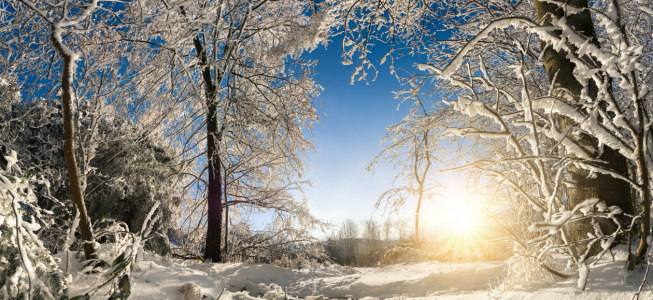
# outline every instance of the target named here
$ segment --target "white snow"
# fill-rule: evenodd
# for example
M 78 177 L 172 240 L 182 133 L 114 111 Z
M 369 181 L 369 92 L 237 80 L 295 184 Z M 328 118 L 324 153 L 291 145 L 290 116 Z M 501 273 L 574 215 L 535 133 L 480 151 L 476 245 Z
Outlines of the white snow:
M 336 265 L 315 264 L 297 269 L 287 269 L 268 264 L 222 263 L 202 263 L 184 266 L 148 252 L 142 261 L 138 263 L 132 274 L 131 299 L 218 299 L 251 299 L 255 298 L 274 299 L 295 299 L 299 297 L 307 299 L 333 298 L 376 299 L 487 299 L 491 298 L 512 299 L 630 299 L 637 290 L 645 273 L 645 268 L 628 272 L 623 269 L 626 255 L 625 246 L 617 246 L 612 250 L 615 255 L 615 262 L 608 254 L 593 266 L 594 258 L 589 258 L 585 267 L 590 273 L 581 272 L 588 277 L 584 292 L 578 287 L 579 275 L 558 282 L 506 287 L 502 284 L 507 274 L 508 262 L 484 262 L 462 263 L 420 262 L 397 264 L 372 268 L 348 268 Z M 94 274 L 82 276 L 80 280 L 69 285 L 71 296 L 83 294 L 90 285 L 98 282 L 99 278 Z M 556 270 L 570 274 L 576 272 L 576 267 L 566 268 L 567 258 L 558 254 Z M 639 299 L 653 299 L 653 294 L 645 289 Z M 106 295 L 99 293 L 92 299 L 103 299 Z
M 17 160 L 17 152 L 13 150 L 12 150 L 9 156 L 4 156 L 5 160 L 7 161 L 6 168 L 7 171 L 10 171 L 12 167 L 18 168 L 17 169 L 19 172 L 20 170 L 16 164 Z

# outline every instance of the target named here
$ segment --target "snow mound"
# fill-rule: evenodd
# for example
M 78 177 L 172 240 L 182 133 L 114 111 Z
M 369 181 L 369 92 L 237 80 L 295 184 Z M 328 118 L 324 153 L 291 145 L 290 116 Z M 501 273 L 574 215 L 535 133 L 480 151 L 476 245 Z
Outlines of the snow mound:
M 180 292 L 184 293 L 183 299 L 186 300 L 197 300 L 202 299 L 203 295 L 200 286 L 192 282 L 190 282 L 185 284 L 180 288 Z

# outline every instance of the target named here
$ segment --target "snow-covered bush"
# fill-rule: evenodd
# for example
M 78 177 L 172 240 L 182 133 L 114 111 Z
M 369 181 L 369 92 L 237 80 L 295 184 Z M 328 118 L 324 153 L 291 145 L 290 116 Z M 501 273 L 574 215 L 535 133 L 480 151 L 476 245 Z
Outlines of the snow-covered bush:
M 313 235 L 313 231 L 325 228 L 327 223 L 312 215 L 305 200 L 299 201 L 290 193 L 294 187 L 275 187 L 274 183 L 269 183 L 271 187 L 262 188 L 255 186 L 264 183 L 266 178 L 256 178 L 263 173 L 268 173 L 261 170 L 253 170 L 251 174 L 242 176 L 255 178 L 256 183 L 251 183 L 241 186 L 242 182 L 236 182 L 231 186 L 227 186 L 230 195 L 227 226 L 223 226 L 227 232 L 223 250 L 223 260 L 234 262 L 248 262 L 271 263 L 284 258 L 293 265 L 298 265 L 301 261 L 324 260 L 324 252 L 321 245 Z M 202 260 L 206 234 L 203 227 L 207 225 L 199 208 L 206 204 L 201 198 L 192 199 L 185 194 L 184 214 L 174 230 L 170 230 L 171 242 L 175 244 L 174 251 L 174 257 L 192 260 Z M 256 228 L 249 220 L 252 214 L 264 213 L 272 218 L 270 223 L 265 224 L 263 228 Z
M 71 281 L 73 283 L 89 272 L 96 272 L 100 274 L 102 280 L 88 289 L 84 295 L 79 295 L 83 299 L 90 299 L 91 296 L 102 293 L 109 295 L 109 299 L 127 299 L 131 292 L 131 274 L 136 268 L 138 262 L 142 260 L 145 242 L 158 235 L 152 230 L 160 218 L 160 214 L 156 214 L 160 206 L 160 202 L 156 202 L 145 216 L 140 232 L 132 233 L 126 223 L 109 219 L 105 219 L 97 223 L 94 231 L 97 239 L 103 239 L 110 242 L 98 247 L 98 260 L 85 263 L 85 268 L 79 271 L 79 276 Z M 66 259 L 70 260 L 72 256 L 68 254 Z
M 253 263 L 269 263 L 284 267 L 294 268 L 318 260 L 324 260 L 324 250 L 321 245 L 312 237 L 303 233 L 304 236 L 295 236 L 287 230 L 275 232 L 273 229 L 256 230 L 252 229 L 252 225 L 248 223 L 243 222 L 230 225 L 231 230 L 227 245 L 228 245 L 228 250 L 225 257 L 228 261 Z
M 545 266 L 554 266 L 558 264 L 549 254 L 545 255 L 543 259 L 533 255 L 538 254 L 536 249 L 525 249 L 516 245 L 514 251 L 516 254 L 509 259 L 509 270 L 503 286 L 514 286 L 536 282 L 555 282 L 552 274 L 547 270 Z
M 34 184 L 44 182 L 36 180 L 33 176 L 29 177 L 24 177 L 17 163 L 16 152 L 11 151 L 11 155 L 3 158 L 8 162 L 5 169 L 0 169 L 0 299 L 62 299 L 66 297 L 67 281 L 63 272 L 58 269 L 56 262 L 38 237 L 38 232 L 44 226 L 52 225 L 43 219 L 53 212 L 41 209 L 37 204 L 37 199 L 33 191 Z
M 170 249 L 165 234 L 168 227 L 174 224 L 175 214 L 180 204 L 180 194 L 179 181 L 181 168 L 171 149 L 160 145 L 151 137 L 138 134 L 137 126 L 127 121 L 115 118 L 111 121 L 105 120 L 97 124 L 98 142 L 82 143 L 78 149 L 87 149 L 93 148 L 92 155 L 88 160 L 88 172 L 84 175 L 85 199 L 91 221 L 109 218 L 124 222 L 133 230 L 140 228 L 149 208 L 157 201 L 161 202 L 160 213 L 161 219 L 154 231 L 159 234 L 148 242 L 148 249 L 152 249 L 163 255 L 170 254 Z M 68 225 L 72 222 L 72 203 L 68 200 L 70 196 L 63 153 L 63 125 L 61 121 L 60 105 L 56 102 L 49 103 L 41 100 L 12 105 L 11 110 L 0 116 L 0 121 L 8 125 L 2 128 L 0 143 L 17 150 L 24 171 L 38 174 L 52 183 L 35 191 L 40 207 L 54 211 L 59 226 L 43 231 L 42 236 L 47 247 L 55 253 L 60 250 L 66 234 Z M 90 129 L 91 123 L 88 114 L 82 114 L 83 120 L 78 123 L 84 133 Z M 85 160 L 80 150 L 77 157 L 80 161 Z M 67 207 L 60 204 L 56 199 L 62 199 Z
M 426 251 L 422 248 L 417 248 L 411 243 L 400 243 L 387 248 L 383 254 L 383 256 L 379 262 L 383 265 L 388 265 L 400 263 L 412 262 L 427 261 L 431 261 L 436 260 L 438 256 L 435 252 L 431 251 Z
M 146 243 L 146 249 L 154 251 L 161 255 L 170 255 L 171 251 L 165 232 L 175 223 L 181 203 L 181 190 L 180 183 L 182 168 L 171 149 L 161 145 L 148 136 L 134 139 L 114 139 L 100 145 L 97 150 L 97 156 L 91 165 L 97 170 L 89 176 L 89 184 L 88 205 L 89 215 L 97 220 L 104 218 L 111 218 L 125 223 L 132 231 L 142 227 L 149 210 L 156 202 L 160 203 L 158 213 L 159 221 L 153 230 L 156 234 Z M 122 128 L 116 128 L 106 135 L 119 136 L 130 130 Z

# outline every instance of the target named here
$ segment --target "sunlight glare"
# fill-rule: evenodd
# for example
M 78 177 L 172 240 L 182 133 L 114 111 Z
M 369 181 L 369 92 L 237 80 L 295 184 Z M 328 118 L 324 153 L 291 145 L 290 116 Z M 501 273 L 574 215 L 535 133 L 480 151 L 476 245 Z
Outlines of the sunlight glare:
M 470 200 L 466 193 L 454 192 L 456 193 L 450 193 L 443 199 L 445 218 L 447 224 L 450 230 L 458 234 L 464 235 L 472 233 L 475 229 L 476 226 L 472 207 L 470 207 Z
M 462 212 L 458 214 L 457 214 L 454 221 L 455 223 L 455 227 L 454 229 L 460 233 L 463 234 L 471 232 L 474 228 L 474 220 L 466 213 L 462 213 Z
M 439 239 L 443 239 L 454 244 L 462 244 L 477 240 L 480 234 L 483 230 L 480 220 L 479 209 L 479 201 L 476 196 L 470 193 L 465 187 L 458 184 L 449 185 L 449 186 L 441 191 L 441 196 L 433 208 L 433 216 L 436 221 L 433 225 L 434 229 L 439 233 Z

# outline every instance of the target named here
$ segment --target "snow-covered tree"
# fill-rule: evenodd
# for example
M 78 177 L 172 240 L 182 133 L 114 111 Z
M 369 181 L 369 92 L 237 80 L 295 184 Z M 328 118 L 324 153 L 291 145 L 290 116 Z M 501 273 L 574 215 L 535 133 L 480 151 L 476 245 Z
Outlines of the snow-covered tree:
M 431 198 L 438 193 L 432 190 L 442 186 L 432 179 L 433 166 L 442 161 L 434 155 L 441 147 L 435 127 L 447 114 L 440 114 L 433 118 L 418 99 L 415 105 L 399 125 L 389 126 L 387 135 L 382 139 L 382 143 L 388 143 L 379 155 L 375 157 L 368 167 L 368 170 L 373 170 L 379 163 L 386 161 L 393 164 L 393 168 L 399 172 L 393 180 L 394 187 L 382 193 L 375 205 L 377 209 L 386 201 L 384 211 L 397 212 L 403 208 L 406 202 L 412 199 L 417 199 L 417 205 L 415 211 L 414 241 L 419 243 L 419 235 L 420 213 L 423 200 Z
M 164 129 L 175 128 L 186 111 L 184 91 L 166 89 L 179 81 L 173 68 L 161 67 L 159 60 L 171 59 L 148 45 L 133 42 L 136 36 L 146 35 L 148 16 L 143 10 L 129 7 L 136 4 L 117 5 L 111 1 L 59 1 L 55 3 L 25 0 L 5 2 L 6 13 L 0 25 L 0 34 L 5 44 L 0 72 L 13 75 L 23 88 L 23 100 L 27 102 L 60 101 L 64 132 L 62 157 L 65 157 L 69 192 L 82 215 L 80 226 L 83 240 L 90 241 L 85 244 L 85 252 L 88 258 L 93 257 L 91 224 L 85 206 L 90 176 L 96 176 L 94 162 L 98 156 L 97 150 L 100 143 L 119 140 L 117 136 L 108 137 L 98 131 L 103 125 L 133 122 L 139 124 L 130 128 L 130 133 L 123 132 L 122 138 L 129 141 L 135 141 L 147 139 L 155 140 L 164 135 Z M 56 153 L 57 140 L 49 145 L 40 145 L 42 152 L 52 145 L 50 152 Z M 64 174 L 44 174 L 57 182 Z M 45 103 L 30 107 L 46 107 Z M 45 161 L 51 166 L 57 163 Z
M 369 218 L 362 221 L 363 233 L 363 237 L 366 243 L 367 249 L 372 249 L 377 250 L 379 246 L 379 243 L 381 239 L 381 229 L 377 221 L 372 218 Z
M 90 187 L 90 179 L 105 176 L 97 172 L 94 161 L 103 156 L 102 144 L 109 141 L 97 128 L 121 116 L 137 124 L 131 134 L 124 133 L 124 141 L 113 140 L 117 144 L 150 138 L 157 142 L 162 136 L 182 159 L 182 167 L 195 167 L 194 171 L 183 173 L 189 177 L 182 199 L 186 202 L 185 219 L 208 231 L 205 250 L 217 259 L 221 250 L 222 199 L 232 201 L 224 206 L 248 205 L 284 213 L 274 222 L 283 228 L 293 219 L 305 235 L 320 222 L 312 217 L 301 201 L 294 201 L 291 194 L 304 183 L 295 179 L 303 173 L 302 152 L 312 148 L 303 131 L 318 119 L 313 99 L 320 88 L 311 78 L 313 62 L 300 59 L 302 51 L 315 47 L 324 39 L 324 15 L 319 13 L 315 3 L 300 1 L 250 1 L 194 3 L 158 1 L 117 5 L 110 1 L 61 1 L 56 3 L 27 1 L 10 1 L 0 24 L 1 34 L 8 47 L 4 49 L 0 72 L 14 74 L 25 87 L 24 100 L 61 98 L 64 107 L 62 118 L 74 121 L 65 136 L 74 138 L 79 154 L 75 157 L 77 166 L 69 165 L 73 176 L 70 187 L 75 193 L 73 200 L 81 206 L 97 186 Z M 91 239 L 86 214 L 82 213 L 83 239 Z M 222 188 L 227 181 L 235 188 L 224 197 Z M 72 140 L 63 146 L 73 145 Z
M 201 1 L 196 3 L 176 2 L 165 3 L 151 9 L 155 15 L 165 16 L 152 23 L 151 28 L 157 28 L 159 41 L 151 41 L 180 59 L 173 61 L 184 70 L 188 82 L 193 82 L 193 102 L 198 109 L 192 113 L 193 119 L 184 141 L 188 159 L 207 158 L 197 162 L 195 182 L 188 185 L 197 193 L 194 197 L 196 202 L 187 204 L 186 218 L 194 228 L 197 224 L 206 229 L 204 255 L 207 260 L 221 261 L 225 202 L 225 179 L 229 201 L 240 202 L 265 208 L 279 207 L 285 197 L 278 198 L 277 194 L 286 194 L 289 187 L 297 186 L 292 178 L 302 172 L 301 152 L 311 148 L 310 142 L 305 139 L 303 130 L 318 119 L 313 101 L 320 87 L 311 79 L 313 62 L 300 59 L 301 52 L 316 46 L 322 40 L 323 18 L 312 1 Z
M 396 220 L 395 224 L 396 232 L 398 233 L 400 242 L 404 242 L 411 236 L 410 229 L 410 220 L 405 218 L 401 218 L 397 220 Z
M 66 162 L 68 179 L 73 202 L 81 214 L 80 225 L 80 230 L 84 243 L 84 249 L 87 259 L 96 258 L 93 247 L 93 235 L 84 200 L 83 189 L 84 182 L 75 153 L 76 136 L 75 131 L 74 105 L 77 95 L 75 91 L 75 78 L 82 52 L 75 46 L 79 40 L 79 36 L 75 33 L 85 33 L 101 25 L 96 14 L 99 10 L 98 1 L 75 3 L 71 1 L 62 1 L 57 5 L 45 2 L 11 1 L 7 3 L 11 8 L 6 11 L 13 13 L 3 21 L 16 25 L 23 22 L 23 30 L 14 30 L 14 26 L 3 26 L 2 37 L 12 46 L 8 53 L 15 54 L 15 63 L 25 62 L 30 67 L 22 66 L 17 67 L 18 72 L 27 70 L 31 71 L 46 64 L 41 63 L 49 53 L 53 60 L 56 54 L 61 60 L 58 79 L 49 81 L 53 84 L 49 89 L 58 89 L 62 100 L 63 113 L 62 118 L 64 130 L 64 157 Z M 27 34 L 46 40 L 34 43 L 34 45 L 26 44 L 22 35 Z M 50 74 L 28 78 L 38 84 L 41 78 L 49 79 Z M 33 50 L 38 56 L 21 51 L 21 47 L 35 48 Z M 53 71 L 51 63 L 50 68 L 44 69 L 49 73 Z M 36 63 L 27 63 L 32 56 Z M 24 30 L 28 32 L 19 32 Z
M 401 1 L 344 1 L 339 9 L 350 12 L 341 24 L 345 62 L 349 65 L 357 54 L 362 58 L 354 73 L 361 81 L 367 75 L 365 71 L 375 65 L 366 57 L 374 42 L 388 42 L 392 46 L 387 56 L 394 72 L 393 57 L 415 55 L 420 60 L 414 73 L 404 80 L 410 85 L 403 96 L 419 101 L 420 95 L 440 95 L 457 114 L 457 122 L 445 122 L 439 126 L 448 136 L 477 139 L 488 149 L 457 169 L 480 171 L 492 176 L 492 184 L 508 189 L 535 212 L 529 228 L 538 236 L 526 241 L 507 231 L 520 247 L 518 255 L 534 257 L 541 266 L 551 249 L 562 248 L 569 252 L 580 273 L 579 286 L 584 287 L 589 269 L 585 262 L 594 245 L 602 245 L 601 256 L 616 238 L 632 230 L 632 225 L 638 218 L 632 210 L 630 190 L 635 190 L 644 217 L 640 231 L 641 237 L 637 255 L 644 256 L 647 251 L 647 238 L 650 233 L 650 159 L 649 140 L 651 68 L 652 50 L 648 31 L 653 20 L 649 3 L 610 1 L 508 1 L 417 1 L 409 3 Z

